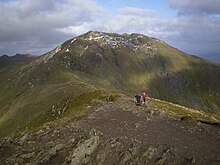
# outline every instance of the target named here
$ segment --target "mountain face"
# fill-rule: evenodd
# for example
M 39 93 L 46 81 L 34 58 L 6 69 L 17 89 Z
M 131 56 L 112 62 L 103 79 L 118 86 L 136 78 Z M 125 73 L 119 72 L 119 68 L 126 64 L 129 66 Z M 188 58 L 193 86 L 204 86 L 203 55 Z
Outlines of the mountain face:
M 8 56 L 6 55 L 0 56 L 0 69 L 7 67 L 16 65 L 17 64 L 22 64 L 24 63 L 33 61 L 35 58 L 36 57 L 28 54 L 17 54 L 13 56 Z
M 77 114 L 85 107 L 89 105 L 95 100 L 103 98 L 110 93 L 124 94 L 132 96 L 136 93 L 145 91 L 152 97 L 186 106 L 192 108 L 211 113 L 220 113 L 220 99 L 220 65 L 215 64 L 197 57 L 190 56 L 176 49 L 157 39 L 138 34 L 120 34 L 96 32 L 89 32 L 65 42 L 53 50 L 43 55 L 28 63 L 22 65 L 16 68 L 11 68 L 0 72 L 0 137 L 8 134 L 13 131 L 18 131 L 27 127 L 34 128 L 48 121 L 52 121 L 64 117 L 77 118 Z
M 93 76 L 89 78 L 93 81 L 95 78 L 94 84 L 99 83 L 105 87 L 109 87 L 128 93 L 133 94 L 137 92 L 147 91 L 150 96 L 177 103 L 194 108 L 201 109 L 205 111 L 215 112 L 219 112 L 220 100 L 220 76 L 220 66 L 197 57 L 190 56 L 176 49 L 157 39 L 138 34 L 124 35 L 106 33 L 94 32 L 89 32 L 85 34 L 68 41 L 42 57 L 38 62 L 47 63 L 55 63 L 60 65 L 67 69 L 80 74 L 91 76 Z

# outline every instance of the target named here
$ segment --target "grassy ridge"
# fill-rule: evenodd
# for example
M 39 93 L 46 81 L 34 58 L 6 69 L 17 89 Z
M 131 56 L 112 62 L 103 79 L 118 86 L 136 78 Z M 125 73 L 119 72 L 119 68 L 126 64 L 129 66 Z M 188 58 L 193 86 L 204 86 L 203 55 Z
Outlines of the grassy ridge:
M 58 65 L 46 66 L 30 66 L 33 64 L 27 64 L 17 70 L 9 70 L 6 72 L 1 72 L 0 75 L 2 79 L 0 86 L 1 90 L 0 91 L 1 96 L 0 99 L 0 137 L 4 136 L 14 131 L 18 131 L 27 127 L 29 123 L 33 120 L 38 120 L 39 118 L 39 123 L 42 123 L 43 119 L 41 119 L 42 115 L 50 117 L 52 106 L 60 104 L 64 100 L 75 98 L 83 93 L 90 92 L 94 90 L 93 86 L 85 84 L 84 82 L 79 80 L 75 75 L 71 73 L 66 71 Z M 47 122 L 46 117 L 44 122 Z M 50 70 L 47 68 L 50 67 Z M 35 124 L 36 126 L 39 124 Z
M 161 111 L 168 115 L 173 116 L 177 118 L 184 119 L 188 119 L 192 122 L 200 122 L 212 124 L 220 124 L 220 115 L 218 114 L 213 114 L 204 112 L 189 108 L 181 106 L 177 104 L 172 103 L 151 98 L 150 101 L 152 106 L 150 107 L 153 109 Z

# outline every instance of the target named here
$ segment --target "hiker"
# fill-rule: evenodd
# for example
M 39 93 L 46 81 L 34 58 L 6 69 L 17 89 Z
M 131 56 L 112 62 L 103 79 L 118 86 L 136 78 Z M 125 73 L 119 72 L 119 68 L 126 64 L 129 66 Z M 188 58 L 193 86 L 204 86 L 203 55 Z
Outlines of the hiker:
M 136 105 L 141 105 L 141 95 L 140 94 L 136 94 L 134 97 L 134 101 Z
M 147 102 L 148 94 L 147 96 L 146 92 L 143 92 L 142 96 L 142 100 L 145 106 L 146 104 L 147 106 Z

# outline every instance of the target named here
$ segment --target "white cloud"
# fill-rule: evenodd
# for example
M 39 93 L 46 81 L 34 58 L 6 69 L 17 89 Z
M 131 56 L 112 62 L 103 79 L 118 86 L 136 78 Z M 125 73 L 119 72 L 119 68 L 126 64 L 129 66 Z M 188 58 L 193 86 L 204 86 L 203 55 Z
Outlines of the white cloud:
M 49 0 L 48 1 L 42 0 L 33 1 L 27 0 L 19 0 L 5 3 L 0 3 L 0 54 L 7 54 L 26 53 L 41 54 L 52 49 L 66 40 L 91 30 L 122 33 L 141 33 L 150 36 L 159 38 L 167 42 L 177 48 L 192 54 L 203 55 L 211 53 L 217 55 L 220 51 L 219 45 L 220 41 L 220 21 L 219 17 L 214 17 L 219 13 L 218 9 L 219 5 L 216 5 L 216 0 L 208 1 L 212 4 L 208 4 L 204 1 L 200 1 L 196 0 L 192 2 L 188 0 L 184 1 L 176 0 L 169 0 L 171 6 L 184 14 L 180 17 L 172 18 L 165 18 L 159 11 L 130 7 L 124 7 L 117 9 L 115 14 L 111 15 L 108 10 L 99 5 L 95 0 L 86 0 L 82 1 L 74 0 L 65 0 L 61 1 Z M 199 14 L 186 14 L 189 10 L 190 8 L 190 13 L 201 13 Z
M 119 7 L 118 12 L 120 15 L 135 16 L 146 17 L 158 15 L 156 14 L 158 13 L 154 10 L 150 9 L 146 9 L 131 7 L 123 7 L 125 8 L 120 8 Z
M 82 32 L 83 27 L 87 24 L 89 24 L 95 20 L 98 16 L 105 15 L 105 10 L 94 1 L 86 0 L 82 1 L 74 0 L 65 0 L 61 2 L 60 1 L 46 0 L 48 1 L 42 0 L 33 1 L 27 0 L 18 0 L 5 3 L 0 3 L 0 44 L 5 46 L 0 48 L 0 54 L 14 54 L 20 51 L 26 52 L 30 45 L 35 47 L 31 49 L 37 50 L 39 44 L 44 45 L 44 47 L 48 47 L 48 51 L 54 47 L 59 43 L 64 41 L 69 38 L 74 37 L 73 34 L 77 35 Z M 75 33 L 67 33 L 69 28 L 75 29 Z M 37 51 L 32 52 L 34 53 L 44 53 L 44 48 Z M 9 43 L 15 43 L 13 46 Z M 88 28 L 84 28 L 86 30 Z
M 185 1 L 179 0 L 169 0 L 170 6 L 173 8 L 177 9 L 178 13 L 178 23 L 176 26 L 180 35 L 174 38 L 170 38 L 170 43 L 183 50 L 187 52 L 192 54 L 196 54 L 213 60 L 217 60 L 220 64 L 220 49 L 218 45 L 220 44 L 220 4 L 219 0 L 183 0 Z
M 220 1 L 218 0 L 169 0 L 170 6 L 174 8 L 179 9 L 179 13 L 182 14 L 189 14 L 201 12 L 201 13 L 212 14 L 220 14 Z

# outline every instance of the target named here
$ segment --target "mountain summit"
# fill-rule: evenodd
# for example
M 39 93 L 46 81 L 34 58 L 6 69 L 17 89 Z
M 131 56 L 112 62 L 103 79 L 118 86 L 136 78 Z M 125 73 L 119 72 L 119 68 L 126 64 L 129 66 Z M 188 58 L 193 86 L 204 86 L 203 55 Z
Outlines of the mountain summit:
M 197 108 L 212 112 L 219 112 L 220 94 L 220 88 L 219 84 L 220 80 L 220 66 L 200 58 L 188 55 L 168 45 L 162 41 L 157 39 L 148 37 L 140 34 L 122 34 L 95 32 L 89 32 L 85 34 L 74 38 L 66 42 L 59 46 L 54 50 L 42 56 L 38 61 L 42 63 L 55 63 L 61 65 L 65 68 L 77 73 L 92 76 L 91 79 L 96 79 L 95 84 L 100 83 L 105 87 L 110 87 L 131 94 L 142 91 L 149 91 L 150 95 L 154 97 L 188 106 L 193 108 Z
M 1 70 L 0 75 L 0 136 L 4 136 L 13 131 L 26 127 L 28 124 L 34 127 L 48 121 L 54 120 L 63 115 L 75 114 L 75 111 L 80 111 L 83 106 L 87 105 L 94 99 L 103 98 L 103 93 L 118 93 L 130 96 L 145 91 L 152 97 L 178 104 L 191 108 L 210 113 L 220 113 L 220 88 L 219 84 L 220 80 L 220 65 L 215 64 L 200 58 L 188 55 L 172 47 L 160 40 L 139 34 L 122 34 L 98 32 L 91 31 L 69 40 L 60 45 L 53 50 L 39 57 L 28 63 L 6 70 Z

